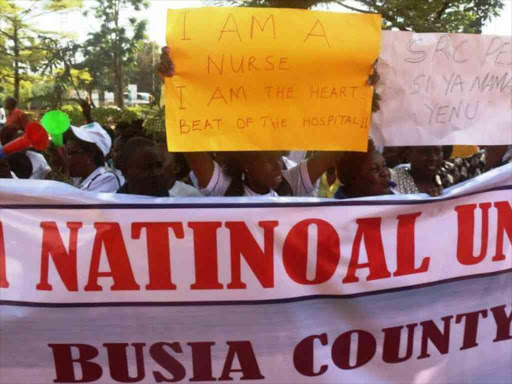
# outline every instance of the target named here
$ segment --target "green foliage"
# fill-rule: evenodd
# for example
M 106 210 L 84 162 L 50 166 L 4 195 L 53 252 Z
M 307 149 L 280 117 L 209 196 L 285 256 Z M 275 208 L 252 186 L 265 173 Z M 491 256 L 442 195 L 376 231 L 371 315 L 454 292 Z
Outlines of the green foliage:
M 96 4 L 92 9 L 85 12 L 86 16 L 93 11 L 97 20 L 101 22 L 100 30 L 89 34 L 89 38 L 85 44 L 84 56 L 95 83 L 100 84 L 105 88 L 110 87 L 114 92 L 117 105 L 122 108 L 124 104 L 123 97 L 125 82 L 125 67 L 131 65 L 135 60 L 135 52 L 137 43 L 145 38 L 146 20 L 139 21 L 134 17 L 129 17 L 128 23 L 122 24 L 122 15 L 128 11 L 132 13 L 148 7 L 149 3 L 145 0 L 96 0 Z
M 383 29 L 397 28 L 401 30 L 408 30 L 417 32 L 480 33 L 485 23 L 494 17 L 498 16 L 504 5 L 505 0 L 209 0 L 216 5 L 225 4 L 239 6 L 264 7 L 299 8 L 308 9 L 323 4 L 337 4 L 352 11 L 367 13 L 378 13 L 383 16 Z
M 48 38 L 55 38 L 60 34 L 42 30 L 37 27 L 37 20 L 48 13 L 67 12 L 80 6 L 82 1 L 76 0 L 30 0 L 23 2 L 11 0 L 0 0 L 0 42 L 0 82 L 13 86 L 13 93 L 16 98 L 20 99 L 20 89 L 23 81 L 34 81 L 34 74 L 38 72 L 47 60 L 52 51 L 51 47 L 46 44 Z
M 160 98 L 161 86 L 161 82 L 154 69 L 160 60 L 160 48 L 157 43 L 145 40 L 141 40 L 137 45 L 135 52 L 134 51 L 135 59 L 133 65 L 127 67 L 126 74 L 127 82 L 130 84 L 137 84 L 139 92 L 146 92 L 152 94 L 156 101 Z
M 144 131 L 150 137 L 159 142 L 165 142 L 166 138 L 165 123 L 165 110 L 156 104 L 152 107 L 140 106 L 129 107 L 123 110 L 116 107 L 109 107 L 93 108 L 92 113 L 93 119 L 103 126 L 115 127 L 116 124 L 122 121 L 132 122 L 133 120 L 140 119 L 144 119 Z M 79 104 L 68 104 L 59 108 L 70 117 L 71 125 L 80 126 L 86 123 Z
M 165 142 L 166 140 L 165 114 L 165 109 L 160 107 L 159 105 L 155 105 L 149 112 L 145 117 L 144 128 L 146 134 L 151 137 L 158 142 Z

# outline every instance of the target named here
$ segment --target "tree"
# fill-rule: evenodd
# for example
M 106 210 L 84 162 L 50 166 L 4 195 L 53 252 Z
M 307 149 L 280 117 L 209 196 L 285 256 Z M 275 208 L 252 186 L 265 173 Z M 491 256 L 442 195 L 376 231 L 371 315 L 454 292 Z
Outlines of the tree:
M 263 7 L 299 8 L 308 9 L 323 4 L 336 4 L 352 11 L 364 13 L 378 13 L 382 15 L 384 29 L 396 28 L 406 31 L 424 32 L 467 33 L 481 33 L 485 23 L 494 17 L 498 16 L 504 5 L 505 0 L 430 0 L 426 1 L 414 0 L 212 0 L 216 4 L 225 4 L 245 6 Z
M 137 84 L 138 91 L 150 93 L 158 100 L 160 95 L 161 83 L 155 72 L 155 65 L 159 64 L 160 56 L 160 48 L 157 43 L 148 41 L 140 41 L 135 52 L 135 60 L 134 65 L 129 68 L 127 72 L 127 78 L 130 84 Z
M 134 53 L 138 42 L 145 38 L 146 20 L 138 21 L 135 17 L 128 18 L 128 24 L 122 24 L 122 14 L 128 10 L 133 11 L 138 11 L 149 6 L 147 0 L 96 0 L 96 4 L 94 8 L 94 13 L 97 19 L 101 21 L 101 26 L 98 32 L 90 33 L 85 45 L 88 59 L 91 60 L 103 58 L 103 62 L 108 62 L 113 78 L 115 100 L 118 107 L 123 108 L 124 106 L 123 96 L 125 83 L 125 66 L 134 61 Z M 96 81 L 98 73 L 91 70 L 91 73 Z M 105 76 L 108 72 L 102 72 L 99 76 Z
M 42 30 L 36 27 L 37 19 L 50 13 L 62 13 L 71 11 L 81 6 L 81 0 L 32 0 L 22 3 L 11 0 L 0 0 L 0 35 L 2 39 L 0 43 L 0 51 L 2 59 L 0 61 L 0 75 L 3 81 L 14 86 L 14 98 L 19 98 L 21 81 L 30 81 L 32 73 L 36 72 L 48 53 L 48 49 L 42 42 L 43 38 L 57 35 L 57 33 Z

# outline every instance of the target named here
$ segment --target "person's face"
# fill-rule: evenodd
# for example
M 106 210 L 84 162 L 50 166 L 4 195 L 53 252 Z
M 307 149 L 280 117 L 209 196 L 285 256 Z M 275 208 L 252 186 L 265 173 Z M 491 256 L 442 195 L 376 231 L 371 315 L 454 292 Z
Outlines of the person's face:
M 127 163 L 125 164 L 124 175 L 130 187 L 130 192 L 135 194 L 151 196 L 162 196 L 162 193 L 166 191 L 166 182 L 163 173 L 163 163 L 161 154 L 155 146 L 151 147 L 143 147 L 137 150 Z
M 382 154 L 386 161 L 386 163 L 389 168 L 393 168 L 403 163 L 403 156 L 404 148 L 402 147 L 385 147 Z
M 409 151 L 409 158 L 411 165 L 411 169 L 419 174 L 423 175 L 426 177 L 434 177 L 439 171 L 442 164 L 443 158 L 442 146 L 421 146 L 419 147 L 411 147 Z
M 359 196 L 377 196 L 390 194 L 390 187 L 391 175 L 384 158 L 378 151 L 374 151 L 370 154 L 369 154 L 361 165 L 359 174 L 354 178 L 352 188 Z
M 258 152 L 250 155 L 246 167 L 249 180 L 252 185 L 261 191 L 254 191 L 258 192 L 270 189 L 276 189 L 281 183 L 283 179 L 281 163 L 281 152 Z
M 92 155 L 82 149 L 77 142 L 73 140 L 69 140 L 65 145 L 67 160 L 68 158 L 69 173 L 71 177 L 87 177 L 90 173 L 90 169 L 93 164 Z

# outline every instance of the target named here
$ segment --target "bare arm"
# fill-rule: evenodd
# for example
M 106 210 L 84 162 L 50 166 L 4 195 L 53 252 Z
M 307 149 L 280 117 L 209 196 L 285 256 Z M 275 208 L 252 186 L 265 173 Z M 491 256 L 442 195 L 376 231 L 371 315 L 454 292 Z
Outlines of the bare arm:
M 313 184 L 331 167 L 335 166 L 336 161 L 339 156 L 340 152 L 325 151 L 323 152 L 317 152 L 311 157 L 307 161 L 307 167 L 309 176 L 312 184 Z
M 189 153 L 184 153 L 185 158 L 189 166 L 194 173 L 198 180 L 200 188 L 204 188 L 207 187 L 213 175 L 214 169 L 214 164 L 213 160 L 207 152 L 191 152 Z M 174 74 L 174 65 L 169 55 L 170 51 L 168 47 L 163 47 L 161 52 L 160 61 L 156 69 L 163 82 L 166 77 L 172 77 Z
M 189 166 L 194 173 L 198 180 L 201 189 L 207 187 L 213 175 L 214 169 L 214 161 L 207 152 L 191 152 L 183 154 L 185 157 Z

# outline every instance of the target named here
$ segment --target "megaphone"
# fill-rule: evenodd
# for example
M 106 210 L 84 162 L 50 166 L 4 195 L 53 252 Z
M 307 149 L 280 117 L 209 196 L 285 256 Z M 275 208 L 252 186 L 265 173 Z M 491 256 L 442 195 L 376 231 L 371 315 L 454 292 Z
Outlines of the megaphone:
M 29 122 L 26 127 L 24 135 L 8 143 L 4 146 L 0 148 L 0 159 L 4 158 L 13 153 L 21 151 L 31 147 L 38 150 L 42 150 L 46 149 L 49 143 L 49 138 L 48 134 L 41 124 L 37 122 Z

